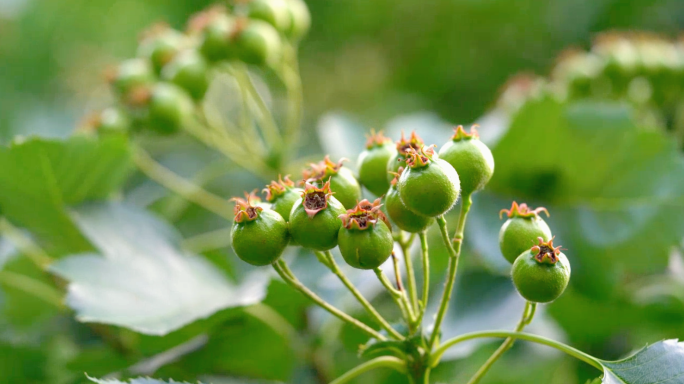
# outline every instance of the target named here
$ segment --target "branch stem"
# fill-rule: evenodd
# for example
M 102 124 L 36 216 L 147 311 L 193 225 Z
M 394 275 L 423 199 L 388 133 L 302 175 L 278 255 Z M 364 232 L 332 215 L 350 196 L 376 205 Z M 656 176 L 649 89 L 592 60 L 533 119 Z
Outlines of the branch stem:
M 448 308 L 455 282 L 463 239 L 465 224 L 468 212 L 472 203 L 471 196 L 465 194 L 462 198 L 459 220 L 453 241 L 454 245 L 452 246 L 449 236 L 446 221 L 443 215 L 436 218 L 444 242 L 450 255 L 449 260 L 448 271 L 444 289 L 437 314 L 433 330 L 428 343 L 428 350 L 431 350 L 438 338 L 441 326 Z
M 541 344 L 557 349 L 590 365 L 600 370 L 604 370 L 598 359 L 574 348 L 565 344 L 536 335 L 532 334 L 508 331 L 482 331 L 478 332 L 467 333 L 445 341 L 442 345 L 433 352 L 430 361 L 430 367 L 436 366 L 444 353 L 451 347 L 462 342 L 479 338 L 511 338 L 524 340 Z
M 407 277 L 407 285 L 408 295 L 411 301 L 414 311 L 418 311 L 419 309 L 418 299 L 416 285 L 417 287 L 416 281 L 410 249 L 415 236 L 413 233 L 406 241 L 404 235 L 402 232 L 400 239 L 400 244 L 406 267 Z
M 401 359 L 391 356 L 382 356 L 364 363 L 352 369 L 330 383 L 331 384 L 342 384 L 346 383 L 360 375 L 368 371 L 378 368 L 385 367 L 393 369 L 406 375 L 407 371 L 406 363 Z
M 421 231 L 419 235 L 421 246 L 422 263 L 423 275 L 423 280 L 422 297 L 421 304 L 419 310 L 418 323 L 422 322 L 423 317 L 428 304 L 429 294 L 430 275 L 430 271 L 428 251 L 428 245 L 426 231 Z
M 388 332 L 389 335 L 396 339 L 401 340 L 405 338 L 389 324 L 367 300 L 340 269 L 335 260 L 334 257 L 330 251 L 325 251 L 323 254 L 327 263 L 326 265 L 339 279 L 352 294 L 374 320 L 379 325 Z
M 339 319 L 354 326 L 369 336 L 378 340 L 386 340 L 388 339 L 364 323 L 350 316 L 344 312 L 328 303 L 304 285 L 297 279 L 284 261 L 280 259 L 272 264 L 275 270 L 284 281 L 295 289 L 299 291 L 315 303 Z
M 474 384 L 478 383 L 501 356 L 513 346 L 515 339 L 509 336 L 478 370 L 472 378 L 468 382 L 468 384 Z M 521 318 L 515 329 L 516 333 L 522 332 L 523 328 L 531 322 L 535 312 L 536 307 L 536 303 L 525 302 L 526 304 Z

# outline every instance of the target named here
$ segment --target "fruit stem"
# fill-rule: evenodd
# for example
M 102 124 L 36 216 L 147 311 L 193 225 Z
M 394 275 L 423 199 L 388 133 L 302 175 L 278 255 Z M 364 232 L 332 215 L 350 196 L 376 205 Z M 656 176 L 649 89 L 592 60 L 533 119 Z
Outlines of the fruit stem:
M 541 344 L 557 349 L 590 365 L 602 371 L 603 367 L 598 359 L 572 347 L 556 341 L 540 336 L 532 334 L 508 331 L 482 331 L 478 332 L 467 333 L 453 338 L 445 342 L 437 349 L 433 353 L 430 360 L 430 367 L 436 366 L 444 353 L 451 347 L 462 342 L 479 338 L 511 338 L 524 340 Z
M 468 384 L 475 384 L 479 382 L 498 359 L 513 346 L 515 339 L 509 336 L 478 370 L 472 378 L 468 382 Z M 532 321 L 536 308 L 536 303 L 525 302 L 526 304 L 522 316 L 515 329 L 515 332 L 520 332 Z
M 410 297 L 414 312 L 419 310 L 418 299 L 417 295 L 416 282 L 410 249 L 414 239 L 415 235 L 413 234 L 406 240 L 403 232 L 402 232 L 399 243 L 402 250 L 402 252 L 406 266 L 407 276 L 407 288 L 409 297 Z
M 281 258 L 272 264 L 273 267 L 282 279 L 293 288 L 299 291 L 315 303 L 336 317 L 356 327 L 371 337 L 383 341 L 388 339 L 364 323 L 350 316 L 344 312 L 328 303 L 302 284 L 300 280 L 296 278 L 285 262 Z
M 401 285 L 401 275 L 398 260 L 393 252 L 391 256 L 393 261 L 394 271 L 396 278 L 397 284 L 397 288 L 401 294 L 400 298 L 403 304 L 406 309 L 406 319 L 410 329 L 411 335 L 415 329 L 416 322 L 416 318 L 415 313 L 408 298 L 407 293 Z
M 328 268 L 334 273 L 353 295 L 357 300 L 366 310 L 373 319 L 394 338 L 402 341 L 405 338 L 389 324 L 365 298 L 341 270 L 335 261 L 334 257 L 330 251 L 324 251 L 325 260 L 329 263 L 327 263 Z
M 228 201 L 207 191 L 195 184 L 185 179 L 166 168 L 154 160 L 146 151 L 139 147 L 133 150 L 133 159 L 138 169 L 150 178 L 173 192 L 205 209 L 231 221 L 235 218 L 233 211 Z
M 407 309 L 404 304 L 402 300 L 403 292 L 394 288 L 389 280 L 385 275 L 379 268 L 375 268 L 374 271 L 381 283 L 386 289 L 392 298 L 400 309 L 404 318 L 408 320 L 410 317 Z
M 428 246 L 426 230 L 420 232 L 419 236 L 421 244 L 423 279 L 422 300 L 419 312 L 417 323 L 421 323 L 426 309 L 429 296 L 430 268 L 429 263 L 428 250 Z
M 403 374 L 407 373 L 406 363 L 402 360 L 396 357 L 390 356 L 382 356 L 364 363 L 350 370 L 329 384 L 343 384 L 348 382 L 362 374 L 373 369 L 383 367 L 391 368 Z
M 433 330 L 428 343 L 428 351 L 432 350 L 439 335 L 440 328 L 449 305 L 456 277 L 466 219 L 469 210 L 472 203 L 471 196 L 464 195 L 461 203 L 461 207 L 458 225 L 456 229 L 456 233 L 453 240 L 454 245 L 450 242 L 446 221 L 443 215 L 436 218 L 444 242 L 450 255 L 447 277 L 444 290 L 442 296 L 436 318 Z

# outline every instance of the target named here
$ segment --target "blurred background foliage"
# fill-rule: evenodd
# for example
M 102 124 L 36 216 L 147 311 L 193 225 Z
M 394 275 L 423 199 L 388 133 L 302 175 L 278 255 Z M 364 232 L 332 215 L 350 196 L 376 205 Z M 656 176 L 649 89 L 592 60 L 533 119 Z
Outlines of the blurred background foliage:
M 626 91 L 604 88 L 605 75 L 559 97 L 555 83 L 534 76 L 548 77 L 566 47 L 589 49 L 596 34 L 613 29 L 650 31 L 675 39 L 684 23 L 684 8 L 679 0 L 596 0 L 506 1 L 438 0 L 429 2 L 341 0 L 308 2 L 314 25 L 299 49 L 305 100 L 305 122 L 300 154 L 316 157 L 324 153 L 352 157 L 362 149 L 364 134 L 372 127 L 386 130 L 396 139 L 401 129 L 415 129 L 430 143 L 445 143 L 451 125 L 479 122 L 483 139 L 492 146 L 497 166 L 491 185 L 477 197 L 467 231 L 465 264 L 458 281 L 456 302 L 444 330 L 445 337 L 477 329 L 511 327 L 523 304 L 511 285 L 497 245 L 498 211 L 516 200 L 548 207 L 552 214 L 549 222 L 573 264 L 572 286 L 558 301 L 546 307 L 530 329 L 606 359 L 617 359 L 650 342 L 666 338 L 684 338 L 684 265 L 679 247 L 684 233 L 684 167 L 677 127 L 682 88 L 666 103 L 654 96 L 668 84 L 683 84 L 684 75 L 660 84 L 642 73 L 626 73 Z M 43 272 L 19 253 L 5 236 L 0 243 L 0 266 L 5 277 L 0 295 L 0 375 L 6 383 L 85 383 L 84 371 L 93 376 L 127 377 L 140 375 L 217 383 L 264 382 L 320 383 L 329 381 L 360 362 L 356 352 L 365 337 L 308 307 L 305 300 L 275 279 L 267 286 L 264 303 L 286 327 L 281 333 L 248 309 L 227 309 L 161 337 L 144 335 L 119 327 L 77 323 L 71 312 L 7 283 L 7 277 L 27 276 L 62 289 L 65 283 Z M 211 2 L 194 0 L 161 1 L 0 0 L 0 138 L 6 145 L 17 135 L 66 138 L 85 114 L 103 108 L 113 101 L 102 73 L 109 66 L 134 55 L 140 31 L 161 19 L 182 30 L 188 17 Z M 247 270 L 220 239 L 228 222 L 178 198 L 141 175 L 126 173 L 131 164 L 118 158 L 123 142 L 108 140 L 106 159 L 78 155 L 78 141 L 50 157 L 57 179 L 79 180 L 92 169 L 122 178 L 84 191 L 66 182 L 60 185 L 60 201 L 37 201 L 30 190 L 41 190 L 30 145 L 20 154 L 0 153 L 0 209 L 55 257 L 94 249 L 66 217 L 65 208 L 108 195 L 126 180 L 123 192 L 115 192 L 117 200 L 149 209 L 173 224 L 191 248 L 198 243 L 196 235 L 218 231 L 218 245 L 193 248 L 235 281 Z M 484 383 L 583 383 L 598 376 L 592 368 L 534 345 L 520 343 L 492 369 Z M 186 137 L 145 139 L 146 145 L 163 164 L 189 179 L 220 157 Z M 327 298 L 363 318 L 361 311 L 308 253 L 300 253 L 293 263 L 295 272 Z M 494 348 L 492 343 L 454 349 L 433 376 L 443 382 L 464 382 Z M 201 178 L 206 188 L 227 198 L 267 183 L 229 164 L 225 171 Z M 370 275 L 348 272 L 382 310 L 393 310 Z M 432 273 L 437 293 L 446 267 L 446 254 L 433 235 Z M 404 379 L 382 370 L 360 378 L 359 383 L 401 383 Z M 649 92 L 640 92 L 638 77 L 647 79 Z M 531 74 L 507 84 L 511 77 L 522 71 Z

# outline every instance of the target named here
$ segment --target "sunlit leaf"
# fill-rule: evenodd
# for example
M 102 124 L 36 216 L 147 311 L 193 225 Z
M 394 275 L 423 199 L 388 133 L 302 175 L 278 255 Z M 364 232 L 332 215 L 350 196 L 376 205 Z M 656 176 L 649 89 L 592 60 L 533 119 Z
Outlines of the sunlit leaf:
M 9 220 L 27 228 L 33 232 L 41 239 L 63 251 L 85 251 L 92 249 L 69 218 L 65 206 L 78 204 L 84 201 L 101 199 L 106 197 L 122 184 L 132 169 L 128 144 L 124 137 L 110 137 L 103 139 L 81 136 L 74 136 L 65 141 L 34 138 L 23 141 L 15 141 L 8 147 L 0 148 L 0 200 L 0 210 Z
M 84 234 L 98 249 L 102 255 L 88 254 L 75 255 L 61 260 L 50 267 L 51 271 L 70 281 L 67 299 L 68 305 L 76 310 L 78 320 L 85 322 L 97 322 L 121 326 L 146 334 L 163 335 L 198 319 L 204 318 L 224 308 L 249 305 L 260 301 L 264 296 L 268 277 L 263 274 L 248 276 L 240 286 L 230 284 L 217 269 L 202 258 L 182 252 L 178 247 L 178 238 L 170 227 L 142 210 L 115 203 L 83 205 L 74 212 L 75 221 Z
M 684 344 L 675 340 L 665 340 L 643 348 L 635 354 L 625 359 L 616 361 L 600 361 L 604 369 L 603 384 L 684 384 Z

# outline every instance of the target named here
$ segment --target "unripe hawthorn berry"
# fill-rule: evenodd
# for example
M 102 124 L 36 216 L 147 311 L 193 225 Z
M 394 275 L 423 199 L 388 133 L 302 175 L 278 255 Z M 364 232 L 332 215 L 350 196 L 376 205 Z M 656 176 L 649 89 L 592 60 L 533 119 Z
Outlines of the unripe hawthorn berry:
M 232 35 L 237 48 L 237 57 L 242 61 L 248 64 L 259 65 L 274 65 L 280 59 L 282 52 L 282 44 L 280 36 L 275 28 L 266 22 L 259 20 L 238 19 Z
M 290 27 L 286 33 L 289 38 L 296 41 L 302 38 L 309 31 L 311 24 L 311 16 L 307 6 L 303 0 L 286 0 L 288 8 L 288 12 L 290 17 Z
M 390 185 L 386 176 L 388 163 L 397 153 L 391 140 L 383 135 L 382 132 L 376 133 L 372 131 L 370 136 L 366 144 L 366 149 L 360 155 L 358 159 L 359 179 L 358 181 L 376 196 L 383 196 L 388 190 Z
M 160 74 L 164 66 L 168 63 L 182 50 L 189 46 L 188 38 L 182 33 L 173 29 L 167 23 L 159 23 L 152 26 L 151 28 L 144 32 L 138 48 L 138 57 L 144 58 L 150 61 L 156 74 Z
M 301 197 L 293 205 L 289 220 L 290 231 L 293 241 L 303 247 L 321 251 L 329 250 L 337 246 L 339 230 L 341 226 L 341 222 L 338 217 L 345 213 L 345 208 L 332 194 L 330 187 L 330 182 L 326 182 L 321 189 L 312 184 L 306 183 Z
M 235 44 L 234 33 L 237 24 L 236 18 L 228 14 L 225 8 L 221 6 L 214 6 L 197 14 L 191 19 L 188 29 L 189 34 L 196 35 L 199 42 L 199 52 L 210 62 L 216 62 L 231 59 L 237 57 L 237 45 Z
M 342 223 L 338 237 L 338 246 L 345 261 L 351 266 L 358 269 L 375 269 L 384 263 L 392 253 L 394 242 L 389 223 L 380 209 L 380 198 L 371 203 L 367 200 L 363 200 L 354 208 L 339 216 Z
M 295 188 L 293 182 L 286 175 L 284 179 L 279 177 L 279 181 L 273 181 L 263 190 L 266 195 L 266 201 L 271 204 L 271 209 L 278 213 L 287 221 L 289 221 L 290 213 L 296 201 L 301 197 L 303 190 L 299 188 Z
M 205 58 L 196 50 L 187 50 L 177 54 L 169 63 L 164 66 L 161 76 L 166 81 L 173 83 L 182 88 L 196 101 L 202 100 L 209 86 L 208 64 Z
M 494 160 L 491 151 L 484 143 L 479 140 L 479 136 L 473 126 L 470 134 L 466 133 L 462 126 L 456 128 L 454 137 L 442 147 L 439 152 L 439 157 L 450 164 L 457 172 L 460 179 L 462 194 L 466 196 L 483 189 L 492 176 L 494 169 Z
M 417 214 L 429 217 L 434 217 L 442 215 L 451 209 L 457 202 L 460 192 L 460 185 L 459 176 L 452 166 L 445 161 L 433 157 L 434 151 L 432 147 L 424 147 L 417 151 L 411 149 L 407 150 L 406 168 L 402 173 L 397 183 L 397 188 L 401 200 L 408 209 Z
M 131 121 L 129 116 L 122 108 L 116 107 L 109 107 L 98 114 L 93 122 L 93 126 L 99 134 L 103 134 L 107 135 L 112 134 L 125 134 L 131 129 Z
M 546 242 L 540 237 L 537 245 L 519 255 L 512 266 L 512 277 L 514 285 L 523 298 L 530 302 L 539 303 L 548 303 L 558 298 L 563 293 L 567 286 L 571 275 L 571 268 L 568 259 L 560 250 L 560 246 L 553 248 L 553 239 Z
M 343 162 L 347 159 L 342 159 L 337 163 L 333 163 L 327 155 L 322 162 L 310 164 L 310 168 L 303 172 L 303 177 L 304 181 L 314 184 L 320 187 L 329 182 L 330 188 L 334 194 L 335 198 L 347 209 L 353 208 L 361 198 L 361 187 L 350 169 L 343 166 Z
M 271 264 L 279 258 L 287 245 L 289 236 L 287 222 L 275 211 L 253 205 L 248 194 L 246 199 L 235 198 L 235 218 L 231 233 L 231 242 L 233 250 L 240 259 L 252 265 L 261 266 Z
M 151 87 L 143 87 L 134 89 L 128 98 L 127 102 L 140 124 L 159 133 L 166 134 L 170 134 L 179 131 L 192 115 L 193 102 L 189 95 L 182 89 L 173 84 L 165 83 L 158 83 Z
M 107 76 L 114 92 L 120 99 L 125 100 L 129 95 L 131 91 L 137 88 L 151 86 L 157 80 L 149 61 L 142 58 L 135 58 L 123 61 L 118 67 L 108 72 Z
M 288 3 L 284 0 L 252 0 L 247 4 L 248 14 L 249 18 L 262 20 L 270 24 L 281 32 L 286 32 L 290 30 L 292 21 L 290 12 L 288 8 Z
M 388 182 L 391 182 L 400 167 L 406 167 L 407 151 L 411 149 L 416 150 L 416 151 L 422 149 L 425 145 L 422 139 L 417 135 L 414 130 L 411 134 L 410 139 L 406 139 L 403 131 L 402 131 L 400 140 L 396 142 L 396 152 L 395 156 L 391 158 L 387 165 L 387 171 L 386 175 Z
M 389 189 L 384 198 L 384 207 L 391 221 L 400 229 L 410 233 L 416 233 L 421 232 L 429 227 L 434 222 L 434 218 L 420 215 L 413 212 L 406 207 L 401 200 L 398 192 L 396 188 L 396 184 L 404 168 L 400 167 L 398 172 L 393 180 Z
M 524 203 L 519 205 L 515 202 L 513 202 L 510 210 L 505 209 L 501 210 L 500 216 L 506 212 L 508 219 L 501 228 L 499 234 L 499 243 L 502 254 L 512 264 L 520 254 L 525 251 L 530 249 L 540 237 L 546 241 L 550 240 L 552 236 L 551 231 L 549 227 L 539 214 L 543 211 L 548 216 L 548 211 L 542 207 L 535 209 L 531 209 Z

